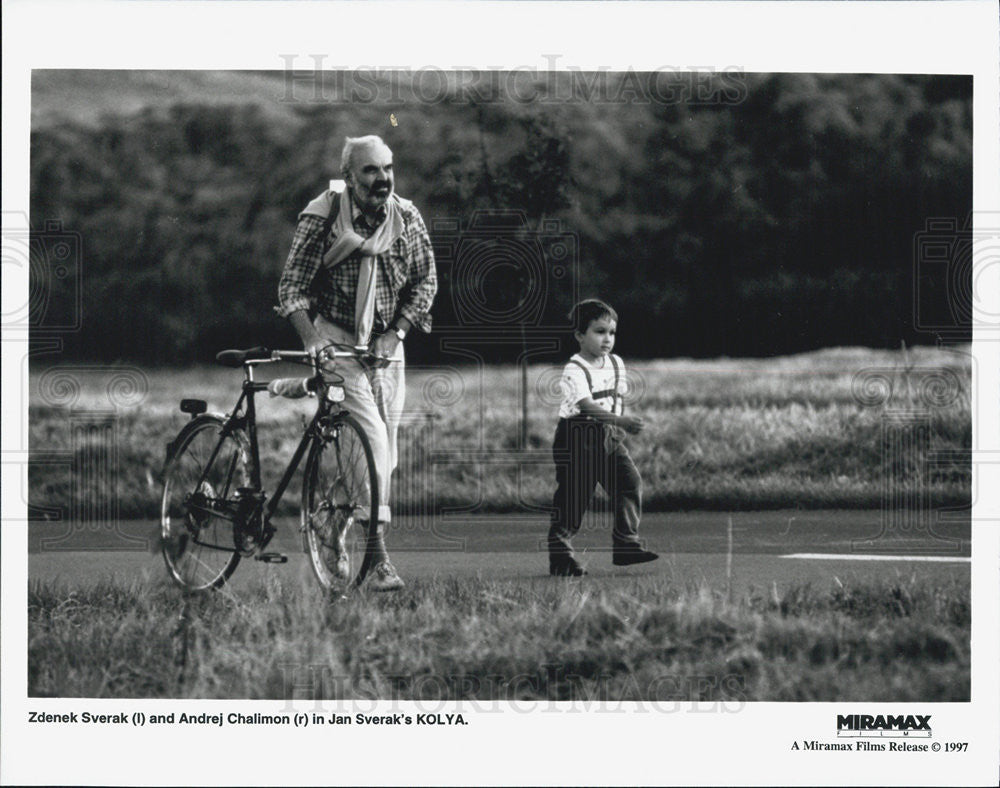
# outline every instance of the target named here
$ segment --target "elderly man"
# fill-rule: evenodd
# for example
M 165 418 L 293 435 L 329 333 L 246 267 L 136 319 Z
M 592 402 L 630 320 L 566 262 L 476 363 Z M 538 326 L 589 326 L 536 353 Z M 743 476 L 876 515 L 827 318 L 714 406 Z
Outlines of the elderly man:
M 345 405 L 364 427 L 374 451 L 379 487 L 378 533 L 373 543 L 373 569 L 367 581 L 372 590 L 391 591 L 404 585 L 389 559 L 384 542 L 385 524 L 390 520 L 389 495 L 391 474 L 397 463 L 397 432 L 404 399 L 403 343 L 410 329 L 431 330 L 430 309 L 437 289 L 435 263 L 430 240 L 421 215 L 412 203 L 394 194 L 393 153 L 379 137 L 373 135 L 345 140 L 340 168 L 347 187 L 339 194 L 331 190 L 314 199 L 301 213 L 279 286 L 279 314 L 289 319 L 307 350 L 318 352 L 332 343 L 368 347 L 375 356 L 398 361 L 376 368 L 353 361 L 337 368 L 345 377 Z M 345 555 L 338 558 L 337 572 L 345 576 L 350 571 Z

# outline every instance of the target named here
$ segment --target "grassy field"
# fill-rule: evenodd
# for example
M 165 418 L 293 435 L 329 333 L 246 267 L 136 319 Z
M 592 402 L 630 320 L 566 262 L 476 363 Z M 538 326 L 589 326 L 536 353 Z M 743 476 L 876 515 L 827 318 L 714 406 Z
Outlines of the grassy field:
M 416 580 L 403 594 L 328 600 L 308 582 L 274 575 L 238 598 L 227 591 L 187 599 L 164 581 L 107 582 L 81 590 L 57 584 L 29 583 L 28 691 L 31 696 L 295 699 L 334 698 L 618 701 L 622 700 L 781 701 L 967 701 L 970 691 L 969 584 L 957 581 L 932 586 L 909 578 L 821 589 L 806 585 L 747 592 L 735 598 L 704 585 L 674 586 L 661 576 L 636 577 L 613 583 Z
M 797 356 L 762 360 L 658 361 L 629 364 L 634 386 L 627 409 L 646 418 L 647 430 L 629 442 L 643 479 L 646 509 L 879 508 L 885 484 L 900 496 L 924 496 L 934 506 L 969 504 L 971 484 L 971 360 L 968 349 L 917 348 L 898 352 L 835 348 Z M 183 396 L 205 398 L 211 410 L 224 411 L 233 405 L 242 373 L 217 367 L 180 370 L 144 370 L 133 367 L 45 366 L 43 358 L 31 368 L 29 426 L 32 453 L 60 460 L 33 463 L 29 476 L 29 500 L 39 518 L 47 510 L 112 512 L 123 518 L 156 516 L 164 447 L 185 422 L 176 405 Z M 530 367 L 528 446 L 519 446 L 520 371 L 512 367 L 408 368 L 407 413 L 401 436 L 401 463 L 393 491 L 396 511 L 511 511 L 536 509 L 550 502 L 555 474 L 549 451 L 557 415 L 559 367 Z M 265 487 L 272 490 L 300 435 L 313 402 L 264 399 L 259 411 Z M 295 512 L 298 483 L 294 483 L 282 512 Z
M 310 580 L 271 573 L 237 597 L 229 590 L 189 599 L 160 579 L 107 580 L 85 588 L 54 581 L 29 581 L 29 693 L 39 696 L 117 697 L 684 700 L 731 702 L 762 700 L 945 701 L 969 698 L 970 589 L 967 582 L 906 577 L 819 585 L 791 584 L 737 592 L 656 575 L 585 582 L 412 577 L 401 595 L 326 599 Z M 635 385 L 628 409 L 645 417 L 649 426 L 631 445 L 644 479 L 647 509 L 880 508 L 884 488 L 937 506 L 967 504 L 970 496 L 971 362 L 967 352 L 921 349 L 894 353 L 846 348 L 771 360 L 668 361 L 631 364 Z M 81 513 L 115 510 L 122 518 L 155 516 L 164 445 L 185 422 L 176 402 L 183 396 L 203 397 L 219 412 L 231 406 L 240 373 L 215 367 L 180 371 L 38 366 L 31 370 L 29 424 L 34 463 L 29 477 L 32 506 Z M 556 417 L 559 368 L 530 368 L 528 446 L 518 445 L 519 371 L 513 368 L 411 368 L 396 509 L 430 511 L 453 506 L 472 511 L 532 510 L 549 502 L 553 478 L 549 445 Z M 265 484 L 273 489 L 282 462 L 292 453 L 311 402 L 264 401 L 260 414 Z M 294 511 L 298 486 L 294 483 L 286 512 Z

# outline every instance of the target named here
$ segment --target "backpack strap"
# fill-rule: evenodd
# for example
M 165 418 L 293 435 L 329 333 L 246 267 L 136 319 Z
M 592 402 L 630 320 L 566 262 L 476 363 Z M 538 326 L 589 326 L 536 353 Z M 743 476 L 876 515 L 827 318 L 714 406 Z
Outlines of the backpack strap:
M 333 198 L 329 214 L 324 221 L 322 237 L 323 241 L 323 251 L 324 255 L 328 251 L 330 244 L 329 236 L 334 223 L 339 215 L 340 205 L 340 193 L 333 193 Z

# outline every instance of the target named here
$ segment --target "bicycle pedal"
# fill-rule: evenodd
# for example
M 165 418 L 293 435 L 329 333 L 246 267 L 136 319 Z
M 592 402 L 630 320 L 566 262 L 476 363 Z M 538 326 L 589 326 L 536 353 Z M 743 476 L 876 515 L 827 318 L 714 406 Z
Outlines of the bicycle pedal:
M 256 556 L 255 555 L 255 560 L 270 563 L 283 564 L 288 562 L 288 556 L 280 553 L 262 553 Z

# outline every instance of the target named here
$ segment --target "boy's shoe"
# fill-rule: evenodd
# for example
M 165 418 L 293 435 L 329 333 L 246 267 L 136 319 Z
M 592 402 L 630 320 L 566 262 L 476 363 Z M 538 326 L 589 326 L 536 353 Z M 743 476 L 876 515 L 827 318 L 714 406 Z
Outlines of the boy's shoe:
M 381 592 L 398 590 L 404 587 L 405 583 L 399 576 L 392 564 L 387 560 L 383 560 L 376 565 L 370 574 L 367 583 L 368 588 L 373 591 Z
M 624 566 L 649 562 L 653 561 L 659 558 L 658 554 L 643 549 L 637 546 L 615 549 L 613 556 L 613 564 L 617 566 Z
M 565 555 L 556 555 L 550 554 L 549 559 L 550 575 L 564 577 L 579 577 L 584 576 L 588 573 L 573 557 Z

